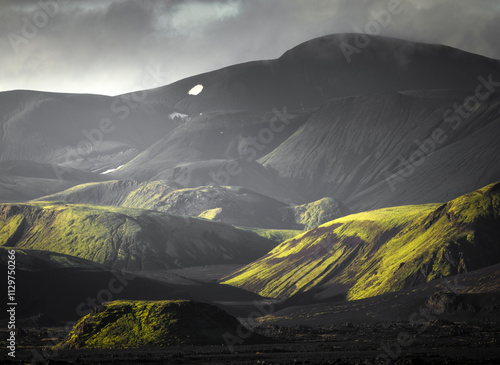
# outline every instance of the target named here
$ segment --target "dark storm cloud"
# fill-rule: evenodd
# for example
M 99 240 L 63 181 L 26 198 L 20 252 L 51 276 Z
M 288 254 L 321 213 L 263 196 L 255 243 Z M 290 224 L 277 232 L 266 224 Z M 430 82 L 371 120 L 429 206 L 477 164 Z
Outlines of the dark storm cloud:
M 50 6 L 55 0 L 27 1 L 10 0 L 0 2 L 0 91 L 19 88 L 115 94 L 143 88 L 141 81 L 149 68 L 161 70 L 163 84 L 198 73 L 249 60 L 276 58 L 288 49 L 306 40 L 330 33 L 364 31 L 373 14 L 387 9 L 389 0 L 212 0 L 131 1 L 91 0 L 56 1 L 57 6 Z M 381 34 L 424 42 L 445 44 L 490 57 L 500 58 L 500 46 L 496 36 L 500 33 L 500 2 L 495 0 L 401 0 L 402 11 L 392 17 L 389 24 L 381 29 Z M 30 28 L 26 23 L 31 23 L 36 34 L 24 34 Z

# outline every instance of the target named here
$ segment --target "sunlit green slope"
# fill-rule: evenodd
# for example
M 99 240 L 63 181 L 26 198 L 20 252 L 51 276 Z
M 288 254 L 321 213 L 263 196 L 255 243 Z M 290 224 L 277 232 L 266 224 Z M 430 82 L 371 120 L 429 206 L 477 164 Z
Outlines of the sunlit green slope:
M 117 268 L 124 268 L 130 270 L 148 270 L 219 264 L 244 264 L 261 257 L 277 244 L 252 232 L 240 230 L 224 224 L 199 219 L 178 217 L 159 212 L 137 209 L 106 206 L 79 205 L 54 202 L 35 202 L 27 204 L 0 204 L 0 246 L 13 247 L 50 251 L 75 256 Z
M 236 336 L 239 324 L 236 319 L 217 307 L 207 304 L 188 301 L 115 301 L 106 304 L 97 311 L 86 316 L 79 321 L 63 343 L 57 347 L 78 349 L 87 348 L 128 348 L 151 347 L 178 345 L 223 345 L 227 336 Z M 265 339 L 261 336 L 253 335 L 249 342 L 254 342 L 259 339 Z
M 291 206 L 285 203 L 242 187 L 232 186 L 206 186 L 194 188 L 184 188 L 180 185 L 169 181 L 138 182 L 133 180 L 118 181 L 118 180 L 83 184 L 57 193 L 39 198 L 38 201 L 57 201 L 74 204 L 108 205 L 142 209 L 154 210 L 178 216 L 185 216 L 198 217 L 237 226 L 254 227 L 273 229 L 313 229 L 321 224 L 351 213 L 341 202 L 331 198 L 324 198 L 318 201 L 302 205 Z
M 240 287 L 270 297 L 288 297 L 300 292 L 307 292 L 320 298 L 344 295 L 350 300 L 369 297 L 424 283 L 433 279 L 470 271 L 500 262 L 500 183 L 496 183 L 443 204 L 435 204 L 395 207 L 360 213 L 337 219 L 286 241 L 266 255 L 224 279 L 224 283 Z

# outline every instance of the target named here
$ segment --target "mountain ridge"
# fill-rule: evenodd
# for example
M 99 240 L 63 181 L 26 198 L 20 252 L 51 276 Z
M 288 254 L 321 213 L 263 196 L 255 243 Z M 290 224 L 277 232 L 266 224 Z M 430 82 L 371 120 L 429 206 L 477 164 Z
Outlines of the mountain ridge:
M 496 245 L 500 232 L 500 183 L 495 183 L 444 204 L 433 204 L 387 208 L 355 214 L 334 220 L 286 241 L 261 258 L 223 279 L 222 283 L 232 285 L 252 291 L 264 296 L 287 297 L 308 292 L 325 297 L 344 296 L 349 300 L 361 299 L 416 286 L 438 278 L 476 270 L 500 262 L 500 247 Z

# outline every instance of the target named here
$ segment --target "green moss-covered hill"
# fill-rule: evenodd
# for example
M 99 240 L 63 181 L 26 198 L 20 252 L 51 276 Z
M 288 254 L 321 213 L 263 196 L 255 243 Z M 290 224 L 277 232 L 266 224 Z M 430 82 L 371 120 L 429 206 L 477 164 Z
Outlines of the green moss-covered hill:
M 240 324 L 236 319 L 217 307 L 207 304 L 188 301 L 116 301 L 105 304 L 97 310 L 81 319 L 63 342 L 57 346 L 61 348 L 79 349 L 92 348 L 131 348 L 182 345 L 224 345 L 230 336 L 237 336 L 237 331 Z M 265 339 L 257 335 L 252 335 L 248 342 L 254 342 Z
M 36 200 L 43 201 L 57 201 L 75 204 L 83 204 L 111 206 L 121 206 L 131 208 L 145 209 L 162 211 L 163 201 L 168 194 L 178 189 L 182 189 L 182 186 L 173 182 L 163 181 L 140 182 L 133 180 L 111 180 L 113 181 L 97 182 L 83 184 L 49 195 L 42 197 Z
M 308 292 L 321 298 L 341 295 L 350 300 L 365 298 L 419 285 L 434 279 L 471 271 L 500 262 L 500 182 L 460 197 L 445 204 L 433 204 L 395 207 L 355 214 L 335 220 L 284 242 L 266 255 L 224 279 L 224 283 L 243 288 L 270 297 L 288 297 L 298 293 Z
M 50 251 L 79 257 L 119 269 L 136 270 L 147 270 L 219 264 L 247 263 L 262 256 L 275 246 L 273 242 L 254 233 L 237 229 L 223 224 L 198 219 L 177 217 L 158 212 L 137 209 L 66 204 L 54 202 L 37 202 L 26 204 L 0 204 L 0 246 L 13 247 Z
M 84 184 L 38 199 L 42 201 L 62 201 L 67 203 L 120 206 L 124 207 L 156 210 L 174 215 L 199 217 L 238 226 L 283 229 L 311 229 L 321 224 L 350 213 L 341 202 L 331 198 L 324 198 L 316 202 L 292 207 L 285 203 L 242 187 L 232 186 L 207 186 L 192 188 L 184 188 L 178 184 L 164 180 L 148 182 L 138 182 L 133 180 L 119 181 L 110 181 Z
M 311 203 L 296 206 L 292 208 L 294 213 L 296 222 L 303 225 L 305 230 L 309 230 L 337 218 L 350 214 L 349 210 L 340 202 L 332 198 L 327 197 Z

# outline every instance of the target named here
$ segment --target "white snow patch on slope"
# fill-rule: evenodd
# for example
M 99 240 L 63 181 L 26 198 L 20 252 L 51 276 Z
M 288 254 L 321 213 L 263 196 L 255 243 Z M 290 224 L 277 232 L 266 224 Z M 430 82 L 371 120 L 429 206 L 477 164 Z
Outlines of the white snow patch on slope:
M 103 175 L 111 173 L 119 169 L 125 165 L 122 165 L 114 169 L 110 169 L 101 173 L 101 175 Z
M 199 84 L 195 86 L 187 93 L 190 95 L 197 95 L 201 93 L 204 87 L 200 84 Z

